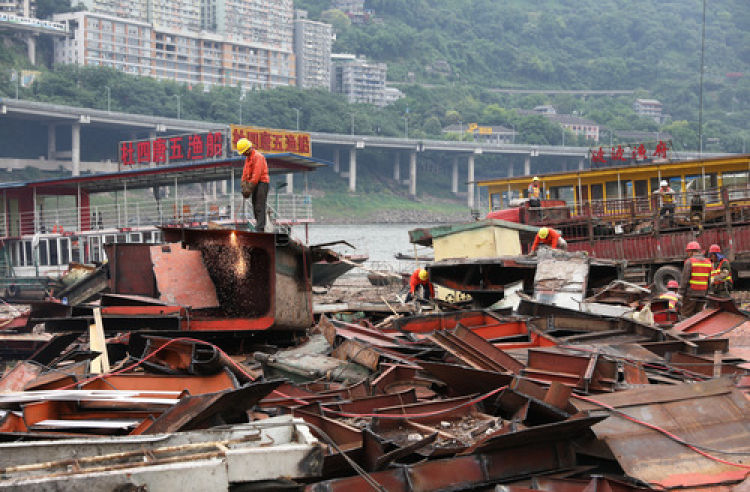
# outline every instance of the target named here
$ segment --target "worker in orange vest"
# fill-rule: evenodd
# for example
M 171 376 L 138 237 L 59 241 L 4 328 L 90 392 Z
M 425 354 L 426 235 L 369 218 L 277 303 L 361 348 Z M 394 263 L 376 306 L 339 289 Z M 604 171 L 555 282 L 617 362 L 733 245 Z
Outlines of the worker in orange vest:
M 412 274 L 410 278 L 410 291 L 406 298 L 406 302 L 408 302 L 415 298 L 430 299 L 434 298 L 434 286 L 429 280 L 429 274 L 425 269 L 417 268 Z M 417 291 L 418 289 L 422 292 L 421 293 Z
M 552 228 L 544 227 L 539 229 L 531 248 L 530 253 L 534 253 L 540 245 L 544 245 L 554 249 L 567 250 L 567 242 L 562 238 L 561 234 Z
M 722 296 L 729 297 L 733 286 L 733 282 L 730 262 L 721 252 L 721 247 L 717 244 L 712 244 L 709 248 L 709 257 L 712 263 L 712 267 L 710 280 L 711 284 L 711 293 Z
M 527 191 L 527 196 L 529 200 L 529 207 L 541 207 L 541 196 L 542 194 L 539 177 L 534 176 L 532 181 L 529 185 Z
M 674 280 L 670 280 L 667 284 L 667 291 L 661 294 L 658 299 L 668 300 L 668 308 L 673 311 L 677 311 L 677 306 L 680 301 L 680 297 L 677 291 L 679 287 L 678 282 Z
M 686 245 L 686 250 L 689 255 L 684 264 L 678 293 L 682 298 L 681 316 L 685 318 L 689 317 L 702 310 L 704 306 L 709 287 L 712 265 L 710 260 L 704 257 L 700 244 L 696 241 L 691 241 Z
M 251 198 L 253 211 L 256 221 L 255 231 L 259 232 L 263 232 L 266 224 L 266 217 L 267 199 L 269 188 L 269 174 L 267 162 L 265 156 L 254 148 L 252 143 L 247 138 L 242 138 L 237 141 L 236 146 L 237 152 L 241 155 L 245 157 L 245 163 L 243 169 L 241 180 L 241 191 L 244 199 Z

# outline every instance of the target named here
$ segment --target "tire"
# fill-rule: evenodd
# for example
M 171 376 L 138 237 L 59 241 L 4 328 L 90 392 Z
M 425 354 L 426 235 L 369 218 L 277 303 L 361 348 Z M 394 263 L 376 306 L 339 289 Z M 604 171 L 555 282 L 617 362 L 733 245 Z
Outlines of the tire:
M 670 280 L 674 280 L 679 283 L 682 273 L 680 269 L 671 265 L 666 265 L 659 268 L 655 273 L 653 278 L 654 288 L 655 292 L 660 294 L 667 291 L 667 284 Z

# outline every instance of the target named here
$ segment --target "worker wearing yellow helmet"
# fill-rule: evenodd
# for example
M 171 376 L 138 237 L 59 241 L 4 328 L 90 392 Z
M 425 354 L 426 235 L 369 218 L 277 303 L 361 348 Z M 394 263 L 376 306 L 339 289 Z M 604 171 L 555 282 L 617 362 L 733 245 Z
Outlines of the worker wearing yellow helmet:
M 410 290 L 406 300 L 407 302 L 417 297 L 417 298 L 430 299 L 434 297 L 434 286 L 429 280 L 429 274 L 424 268 L 417 268 L 412 274 L 410 278 Z
M 240 138 L 236 144 L 237 153 L 246 157 L 241 180 L 241 190 L 244 199 L 251 198 L 253 212 L 256 222 L 255 230 L 259 232 L 264 232 L 266 221 L 266 204 L 270 180 L 269 177 L 268 166 L 264 155 L 252 147 L 254 145 L 246 138 Z
M 538 232 L 532 245 L 530 252 L 534 253 L 540 245 L 544 245 L 553 249 L 558 249 L 567 250 L 567 242 L 564 240 L 559 232 L 552 228 L 546 227 L 541 227 Z
M 535 176 L 532 181 L 528 187 L 527 194 L 529 201 L 529 207 L 541 207 L 541 203 L 542 191 L 539 177 Z

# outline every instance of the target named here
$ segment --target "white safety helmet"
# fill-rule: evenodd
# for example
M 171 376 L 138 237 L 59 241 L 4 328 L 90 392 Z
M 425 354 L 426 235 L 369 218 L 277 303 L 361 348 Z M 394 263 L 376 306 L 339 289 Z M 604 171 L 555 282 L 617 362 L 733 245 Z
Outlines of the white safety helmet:
M 666 180 L 662 180 L 660 183 L 661 188 L 662 187 L 666 187 L 668 186 L 668 182 Z

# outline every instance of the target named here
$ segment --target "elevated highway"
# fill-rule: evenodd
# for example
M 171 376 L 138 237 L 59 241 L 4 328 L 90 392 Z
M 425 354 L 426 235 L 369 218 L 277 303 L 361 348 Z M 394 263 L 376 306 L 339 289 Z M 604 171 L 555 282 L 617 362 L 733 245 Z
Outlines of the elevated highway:
M 4 158 L 0 157 L 0 167 L 12 169 L 29 165 L 45 169 L 63 167 L 78 176 L 82 170 L 111 170 L 118 156 L 114 155 L 109 163 L 81 163 L 81 126 L 112 128 L 130 134 L 130 139 L 143 138 L 155 138 L 159 135 L 213 131 L 229 132 L 229 124 L 117 112 L 14 99 L 0 98 L 0 118 L 30 120 L 47 127 L 47 158 L 37 160 Z M 579 169 L 585 169 L 589 154 L 589 147 L 557 146 L 522 144 L 495 144 L 479 142 L 400 138 L 363 135 L 310 132 L 313 150 L 320 158 L 320 151 L 330 149 L 335 171 L 348 180 L 350 191 L 357 191 L 357 152 L 368 147 L 391 153 L 394 180 L 402 183 L 401 162 L 402 155 L 408 159 L 408 186 L 410 195 L 416 195 L 418 156 L 430 153 L 452 156 L 451 188 L 454 194 L 459 193 L 459 159 L 466 159 L 467 204 L 472 208 L 475 203 L 475 159 L 481 155 L 524 155 L 523 175 L 531 175 L 534 156 L 553 156 L 576 162 Z M 69 126 L 71 133 L 71 151 L 59 151 L 56 144 L 56 130 L 58 126 Z M 515 171 L 508 162 L 503 162 L 501 171 L 512 177 Z M 680 152 L 680 158 L 694 158 L 700 155 L 696 152 Z M 348 168 L 343 170 L 341 152 L 348 153 Z M 703 157 L 719 155 L 703 153 Z

